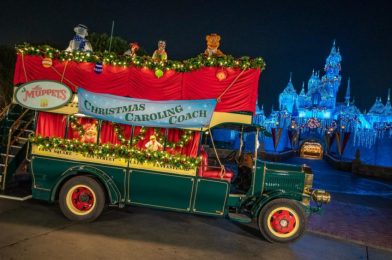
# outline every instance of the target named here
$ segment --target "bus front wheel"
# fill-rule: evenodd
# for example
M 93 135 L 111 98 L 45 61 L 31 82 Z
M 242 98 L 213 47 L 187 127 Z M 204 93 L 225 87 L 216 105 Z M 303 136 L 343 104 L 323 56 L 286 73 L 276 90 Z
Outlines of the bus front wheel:
M 261 233 L 265 239 L 271 242 L 280 242 L 284 243 L 291 242 L 295 241 L 303 235 L 305 231 L 306 217 L 304 212 L 297 202 L 292 200 L 286 199 L 276 199 L 266 204 L 262 209 L 258 217 L 258 225 Z
M 103 210 L 105 205 L 105 196 L 104 191 L 102 187 L 95 179 L 85 176 L 78 176 L 72 178 L 65 183 L 61 188 L 59 196 L 59 202 L 60 208 L 64 215 L 69 219 L 73 221 L 77 221 L 88 222 L 92 221 L 99 217 Z

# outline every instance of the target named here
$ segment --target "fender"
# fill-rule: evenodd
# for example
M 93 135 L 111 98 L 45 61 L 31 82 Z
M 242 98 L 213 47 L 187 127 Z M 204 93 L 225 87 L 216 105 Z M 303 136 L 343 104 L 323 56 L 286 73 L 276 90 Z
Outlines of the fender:
M 252 207 L 251 211 L 252 217 L 257 217 L 262 208 L 269 202 L 275 199 L 281 198 L 292 199 L 290 200 L 301 201 L 304 194 L 300 193 L 287 192 L 280 190 L 276 190 L 269 193 L 264 194 L 258 198 L 257 198 Z
M 52 190 L 51 195 L 51 202 L 55 201 L 55 197 L 60 185 L 64 180 L 74 176 L 83 175 L 87 174 L 95 177 L 101 181 L 104 185 L 108 195 L 110 204 L 116 204 L 120 202 L 121 198 L 121 194 L 115 183 L 113 181 L 105 172 L 94 167 L 85 165 L 81 165 L 79 166 L 75 166 L 70 168 L 61 174 L 57 180 L 55 185 Z

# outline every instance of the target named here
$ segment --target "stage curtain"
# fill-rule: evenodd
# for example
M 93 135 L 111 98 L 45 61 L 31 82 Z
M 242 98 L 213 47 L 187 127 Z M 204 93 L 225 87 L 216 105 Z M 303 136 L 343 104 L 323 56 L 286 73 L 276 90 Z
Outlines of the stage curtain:
M 174 71 L 165 71 L 164 75 L 160 78 L 156 78 L 154 71 L 147 69 L 131 67 L 127 70 L 129 70 L 129 76 L 127 96 L 135 98 L 154 100 L 175 100 L 182 99 L 182 83 L 183 73 L 178 73 Z
M 181 147 L 177 147 L 173 150 L 172 148 L 166 147 L 165 150 L 172 154 L 179 153 L 183 154 L 188 156 L 195 157 L 197 156 L 197 152 L 200 139 L 200 133 L 198 132 L 193 132 L 191 136 L 191 140 L 182 148 Z M 177 143 L 181 138 L 181 137 L 184 133 L 184 130 L 178 129 L 169 129 L 167 138 L 168 142 L 173 142 Z
M 104 144 L 106 143 L 115 144 L 121 144 L 121 142 L 118 138 L 114 130 L 113 124 L 110 122 L 104 121 L 101 126 L 100 137 L 100 142 Z M 130 137 L 131 133 L 131 127 L 132 126 L 119 124 L 119 125 L 123 130 L 123 134 L 125 139 L 128 141 Z
M 95 63 L 79 63 L 72 61 L 63 61 L 53 60 L 53 66 L 45 69 L 42 65 L 42 57 L 25 55 L 18 54 L 14 77 L 14 83 L 15 85 L 35 80 L 50 80 L 61 81 L 68 86 L 75 92 L 77 87 L 81 87 L 92 92 L 99 93 L 103 93 L 129 97 L 153 100 L 187 100 L 217 98 L 226 90 L 228 91 L 222 96 L 221 100 L 217 105 L 215 111 L 225 112 L 246 111 L 254 113 L 258 90 L 258 81 L 260 74 L 260 69 L 249 69 L 243 72 L 239 69 L 208 67 L 188 72 L 176 72 L 172 70 L 166 71 L 161 78 L 157 78 L 152 70 L 143 68 L 103 65 L 103 71 L 100 75 L 94 72 Z M 226 79 L 219 81 L 216 76 L 216 73 L 223 70 L 228 74 Z M 233 85 L 228 89 L 231 83 L 238 77 Z
M 158 130 L 160 134 L 160 136 L 165 137 L 165 129 L 163 128 L 155 128 L 147 127 L 146 126 L 145 131 L 142 137 L 136 145 L 137 148 L 142 149 L 146 149 L 145 144 L 150 141 L 150 136 L 155 134 L 156 130 Z M 139 135 L 141 128 L 140 126 L 135 126 L 133 136 L 134 138 Z M 163 142 L 159 142 L 163 145 L 164 144 L 164 140 L 161 141 Z
M 76 139 L 82 142 L 91 143 L 95 143 L 97 142 L 98 132 L 98 122 L 96 119 L 90 118 L 86 118 L 82 117 L 77 119 L 79 124 L 82 125 L 84 130 L 85 130 L 85 134 L 82 136 L 80 136 L 77 130 L 78 129 L 72 129 L 71 123 L 69 123 L 68 127 L 68 131 L 67 138 L 70 139 Z
M 213 67 L 209 67 L 189 72 L 183 74 L 183 99 L 197 99 L 218 98 L 239 75 L 237 80 L 222 97 L 220 102 L 218 102 L 215 111 L 225 112 L 236 111 L 248 111 L 254 113 L 256 104 L 258 89 L 258 81 L 260 73 L 260 70 L 252 69 L 246 70 L 240 76 L 241 70 L 237 69 L 226 69 L 227 75 L 226 80 L 218 81 L 215 74 L 222 69 Z
M 39 112 L 37 122 L 36 133 L 37 137 L 39 135 L 45 137 L 51 137 L 64 138 L 66 126 L 66 116 L 61 114 L 56 114 L 43 112 Z

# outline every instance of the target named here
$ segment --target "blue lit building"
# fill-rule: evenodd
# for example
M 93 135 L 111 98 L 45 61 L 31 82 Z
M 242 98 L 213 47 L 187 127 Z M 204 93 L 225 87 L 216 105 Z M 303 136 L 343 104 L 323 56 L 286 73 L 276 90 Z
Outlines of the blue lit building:
M 377 151 L 385 151 L 386 156 L 392 152 L 392 109 L 389 90 L 385 106 L 380 97 L 377 97 L 375 102 L 368 112 L 363 113 L 356 107 L 355 102 L 351 97 L 351 90 L 350 79 L 348 79 L 345 91 L 345 101 L 337 102 L 337 94 L 341 86 L 341 65 L 342 57 L 334 42 L 329 55 L 326 60 L 323 74 L 313 70 L 307 84 L 307 90 L 304 82 L 298 94 L 293 82 L 291 73 L 287 85 L 279 96 L 279 110 L 273 110 L 267 118 L 262 107 L 256 113 L 255 122 L 265 126 L 269 130 L 279 131 L 279 140 L 265 140 L 265 151 L 270 152 L 281 152 L 285 150 L 295 149 L 301 151 L 309 144 L 309 149 L 315 149 L 316 146 L 320 147 L 321 157 L 323 153 L 338 154 L 339 158 L 353 159 L 357 148 L 363 152 L 363 157 L 370 164 L 376 164 L 392 166 L 392 160 Z

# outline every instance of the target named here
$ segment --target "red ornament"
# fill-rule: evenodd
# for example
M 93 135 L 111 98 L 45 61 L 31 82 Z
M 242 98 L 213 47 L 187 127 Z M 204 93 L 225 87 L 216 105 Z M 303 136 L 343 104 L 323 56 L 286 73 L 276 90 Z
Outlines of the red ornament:
M 49 68 L 51 67 L 53 63 L 51 58 L 47 57 L 43 59 L 42 62 L 42 66 L 45 68 Z
M 220 81 L 222 81 L 226 79 L 227 77 L 227 72 L 223 70 L 221 70 L 217 72 L 216 75 L 217 79 Z

